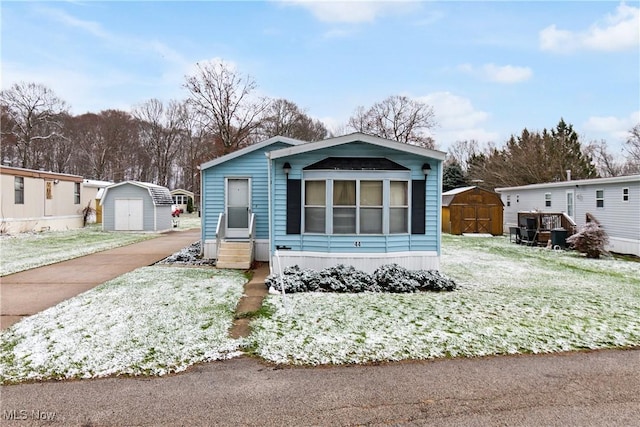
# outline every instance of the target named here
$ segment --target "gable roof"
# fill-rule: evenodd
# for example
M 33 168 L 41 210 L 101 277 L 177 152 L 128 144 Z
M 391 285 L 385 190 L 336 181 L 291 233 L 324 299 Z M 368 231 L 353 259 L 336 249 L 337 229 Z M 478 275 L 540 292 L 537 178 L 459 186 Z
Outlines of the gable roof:
M 187 195 L 193 197 L 194 195 L 194 193 L 188 190 L 184 189 L 175 189 L 170 191 L 171 195 Z
M 251 145 L 204 163 L 200 165 L 200 170 L 203 170 L 241 156 L 259 149 L 266 147 L 275 143 L 280 142 L 290 145 L 297 145 L 306 144 L 309 142 L 291 138 L 279 136 L 275 136 L 266 140 Z
M 173 200 L 171 194 L 168 188 L 154 184 L 150 183 L 135 181 L 126 181 L 111 185 L 105 188 L 101 200 L 101 205 L 103 200 L 105 200 L 107 194 L 109 190 L 125 185 L 134 185 L 146 189 L 149 193 L 153 201 L 154 205 L 173 205 Z
M 489 190 L 481 188 L 477 186 L 468 186 L 466 187 L 462 187 L 450 190 L 446 192 L 442 193 L 442 206 L 446 207 L 450 206 L 451 202 L 455 199 L 457 195 L 470 191 L 474 191 L 474 195 L 480 192 L 489 194 L 493 196 L 502 204 L 503 204 L 498 194 Z
M 597 185 L 606 184 L 623 183 L 640 182 L 640 175 L 627 175 L 629 176 L 624 176 L 575 180 L 553 182 L 547 183 L 532 184 L 520 186 L 497 188 L 494 190 L 498 192 L 518 190 L 541 189 L 551 188 L 574 187 L 580 185 Z
M 425 157 L 436 159 L 441 161 L 445 159 L 446 153 L 441 151 L 429 149 L 409 144 L 378 137 L 358 132 L 327 139 L 275 150 L 265 154 L 268 158 L 275 159 L 341 145 L 354 142 L 362 142 L 382 147 L 410 153 Z

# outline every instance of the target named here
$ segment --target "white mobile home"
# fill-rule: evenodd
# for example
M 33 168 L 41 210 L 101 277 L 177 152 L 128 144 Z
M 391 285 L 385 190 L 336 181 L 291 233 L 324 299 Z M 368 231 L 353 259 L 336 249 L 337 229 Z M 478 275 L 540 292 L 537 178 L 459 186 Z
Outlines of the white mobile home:
M 4 166 L 0 166 L 1 191 L 0 218 L 0 232 L 11 234 L 25 232 L 82 228 L 83 224 L 82 215 L 81 193 L 83 180 L 81 176 Z
M 610 242 L 608 249 L 613 252 L 640 256 L 640 175 L 625 176 L 545 183 L 514 187 L 498 188 L 494 191 L 500 194 L 504 205 L 505 230 L 518 225 L 518 212 L 532 211 L 545 212 L 564 212 L 575 221 L 579 228 L 587 222 L 587 214 L 593 215 L 600 223 L 608 234 Z

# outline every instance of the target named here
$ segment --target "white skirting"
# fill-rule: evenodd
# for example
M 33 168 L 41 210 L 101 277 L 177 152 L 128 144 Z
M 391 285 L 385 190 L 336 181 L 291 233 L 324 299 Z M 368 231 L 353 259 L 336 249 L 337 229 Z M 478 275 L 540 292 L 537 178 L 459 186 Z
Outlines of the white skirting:
M 299 252 L 301 251 L 280 250 L 274 254 L 271 265 L 274 270 L 280 269 L 284 269 L 285 267 L 297 265 L 301 268 L 307 268 L 319 270 L 340 264 L 350 265 L 359 270 L 370 273 L 382 265 L 395 263 L 410 270 L 439 270 L 439 257 L 436 251 L 408 252 L 376 253 L 359 254 L 347 253 Z
M 609 236 L 609 243 L 606 248 L 608 251 L 617 253 L 622 254 L 632 254 L 640 257 L 640 240 L 636 240 Z
M 13 234 L 17 234 L 26 232 L 59 231 L 82 228 L 83 226 L 83 220 L 81 215 L 70 215 L 66 216 L 49 216 L 26 218 L 0 218 L 0 233 Z

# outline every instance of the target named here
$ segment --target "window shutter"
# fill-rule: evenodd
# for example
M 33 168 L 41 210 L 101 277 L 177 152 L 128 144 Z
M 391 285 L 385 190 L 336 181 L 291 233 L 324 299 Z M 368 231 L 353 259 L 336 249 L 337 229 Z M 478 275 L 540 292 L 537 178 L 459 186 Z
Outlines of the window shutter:
M 301 228 L 301 213 L 302 209 L 301 202 L 301 179 L 287 179 L 287 189 L 286 226 L 286 234 L 300 234 Z
M 411 212 L 411 234 L 425 234 L 425 217 L 426 211 L 425 200 L 425 186 L 426 180 L 412 180 L 412 189 Z

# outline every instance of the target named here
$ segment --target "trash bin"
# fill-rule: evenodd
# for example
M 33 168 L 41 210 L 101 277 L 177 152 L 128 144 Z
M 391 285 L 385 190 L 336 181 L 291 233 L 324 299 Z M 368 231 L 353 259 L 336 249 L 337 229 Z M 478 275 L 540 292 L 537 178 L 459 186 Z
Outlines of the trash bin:
M 552 247 L 554 248 L 558 247 L 563 249 L 567 247 L 566 242 L 567 235 L 567 231 L 563 228 L 556 228 L 551 230 L 551 237 Z

